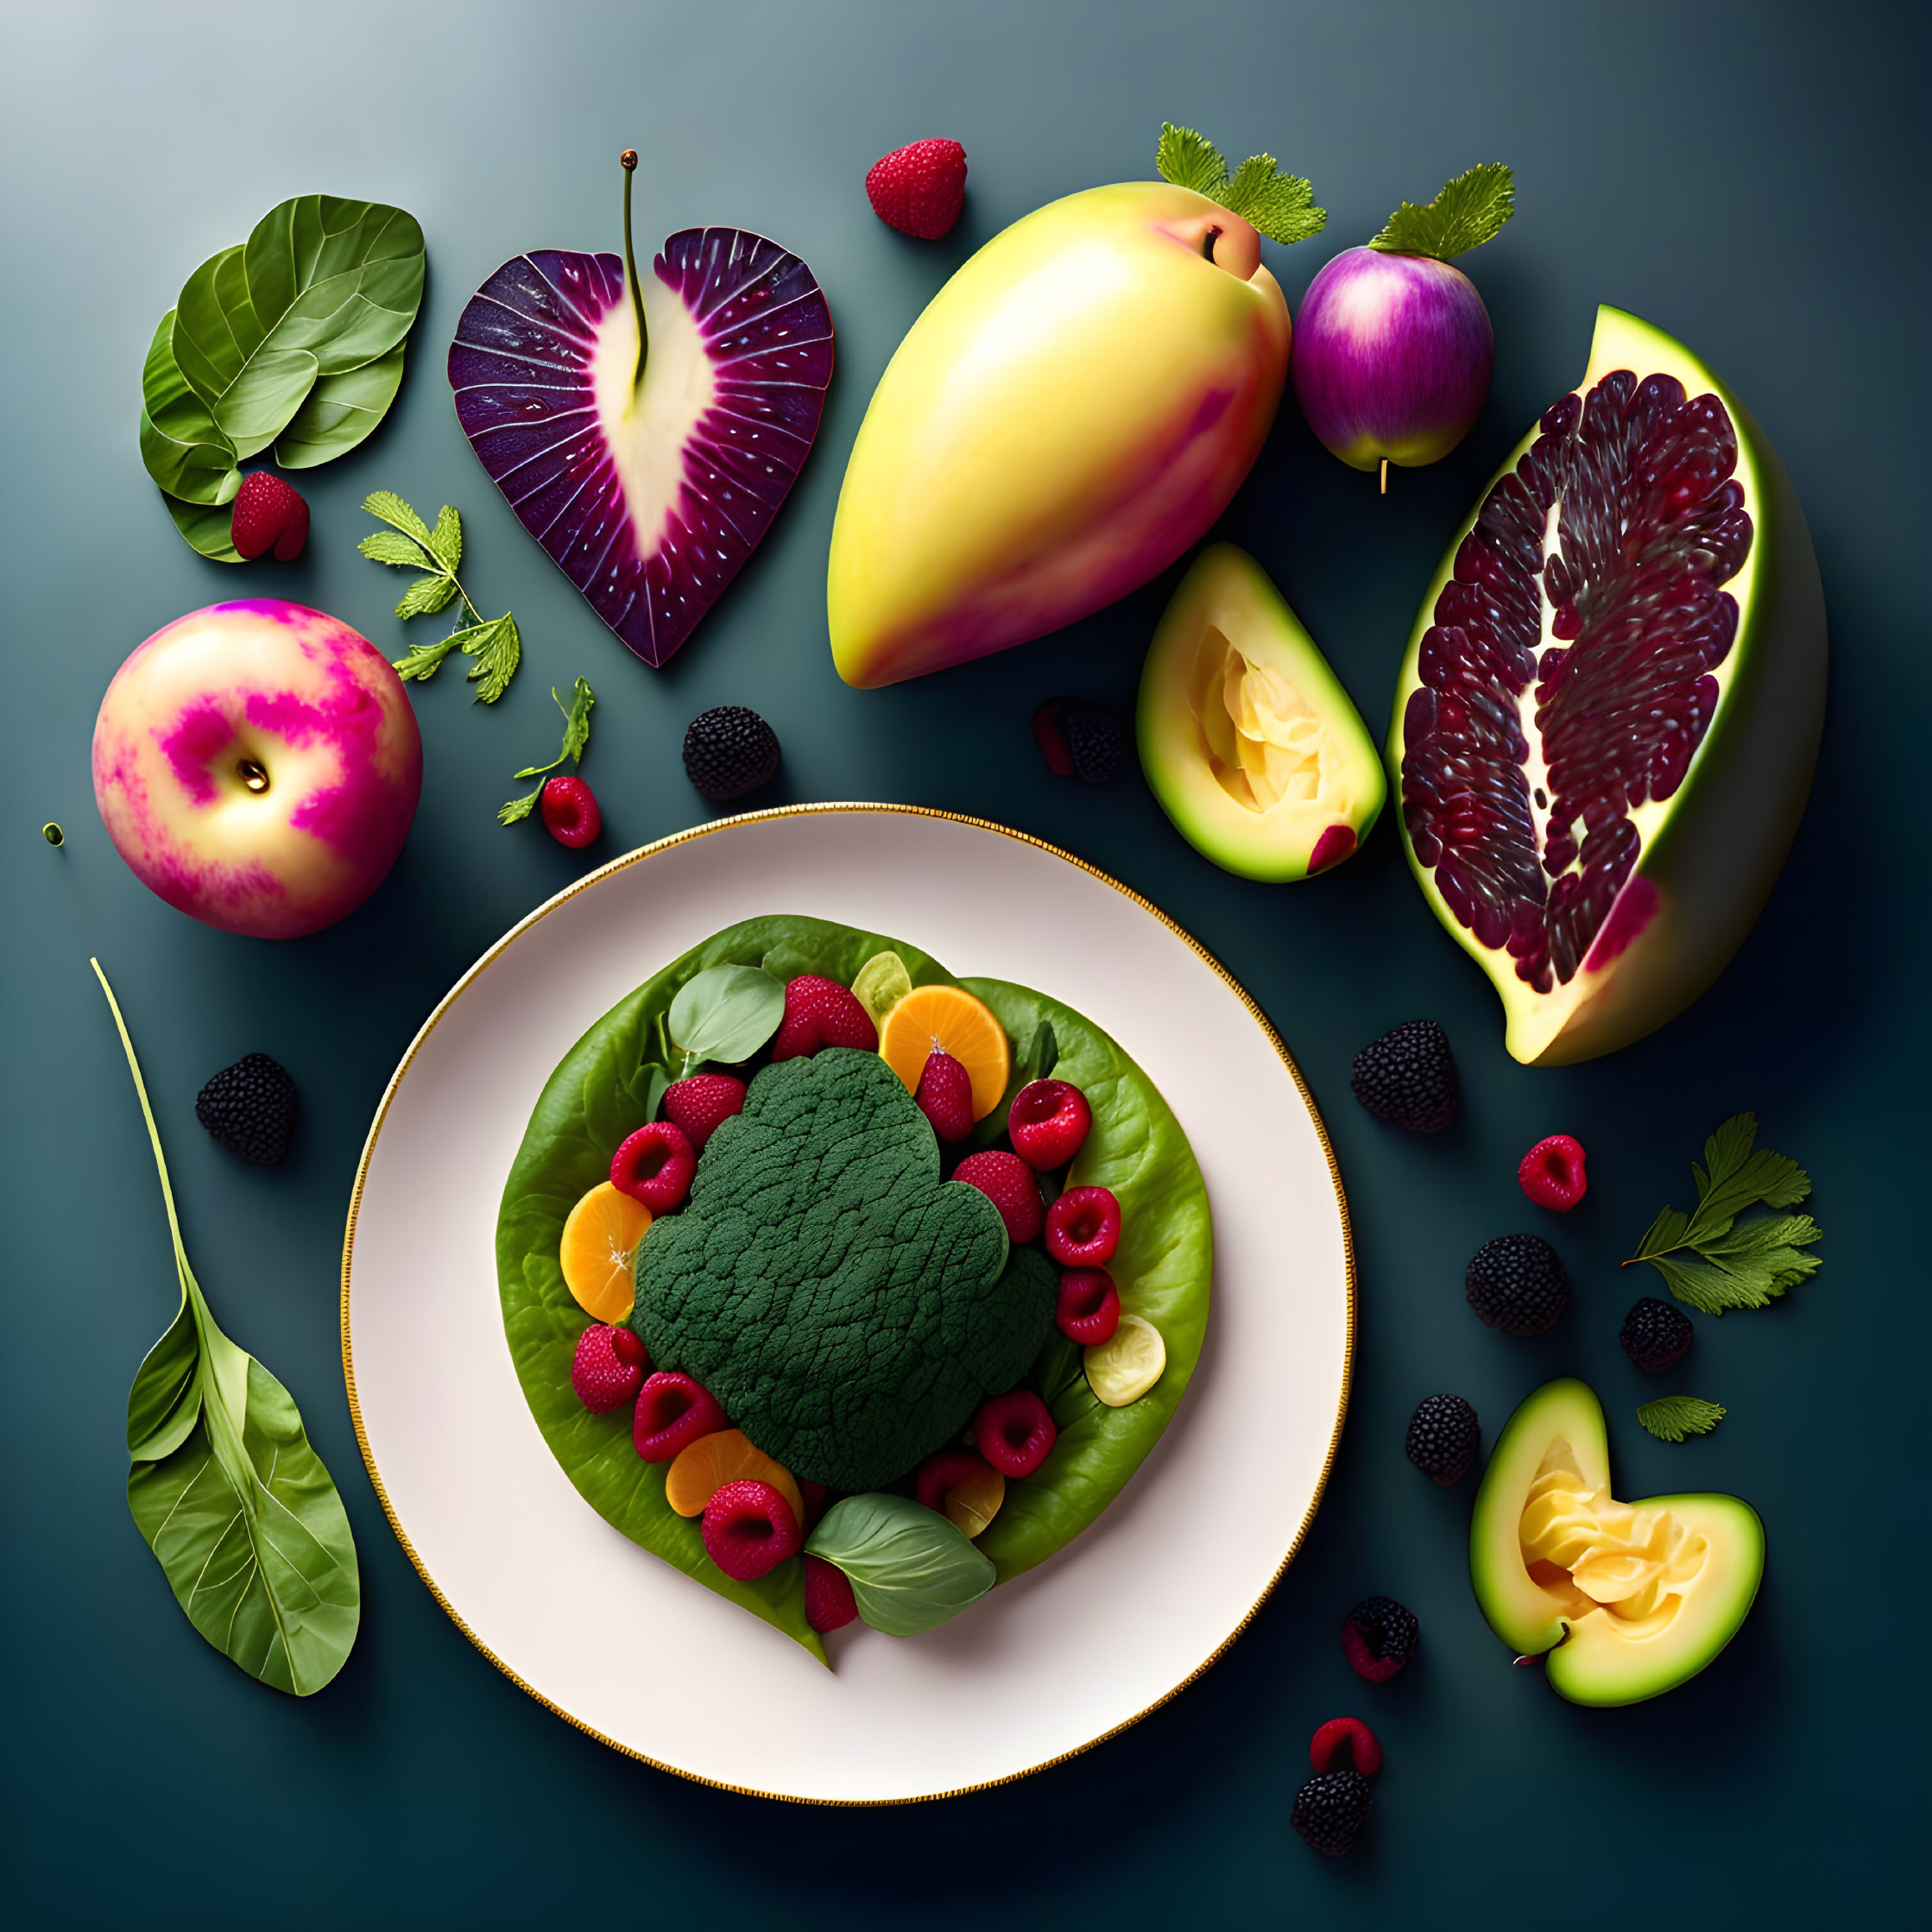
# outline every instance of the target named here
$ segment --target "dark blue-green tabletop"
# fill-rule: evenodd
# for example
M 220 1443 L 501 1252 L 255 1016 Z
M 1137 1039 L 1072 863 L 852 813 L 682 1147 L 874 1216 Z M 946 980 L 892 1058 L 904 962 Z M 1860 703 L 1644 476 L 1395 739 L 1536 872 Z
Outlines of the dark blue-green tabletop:
M 1928 36 L 1913 9 L 1808 4 L 8 4 L 1 62 L 0 648 L 4 648 L 5 1662 L 4 1897 L 13 1922 L 212 1926 L 1491 1923 L 1519 1914 L 1724 1924 L 1844 1924 L 1910 1897 L 1907 1847 L 1921 1834 L 1928 641 L 1916 581 L 1923 565 L 1928 424 L 1923 124 Z M 492 940 L 605 856 L 682 828 L 702 811 L 678 761 L 686 720 L 714 704 L 748 704 L 784 740 L 784 777 L 760 802 L 906 799 L 994 818 L 1058 842 L 1140 890 L 1200 938 L 1246 983 L 1305 1070 L 1335 1140 L 1361 1273 L 1360 1352 L 1348 1426 L 1326 1500 L 1304 1550 L 1247 1632 L 1199 1683 L 1127 1734 L 1017 1786 L 920 1809 L 826 1812 L 712 1793 L 617 1756 L 540 1708 L 475 1651 L 437 1606 L 392 1537 L 350 1424 L 338 1347 L 344 1211 L 371 1110 L 439 994 Z M 1051 197 L 1147 173 L 1162 118 L 1309 174 L 1329 231 L 1267 257 L 1295 303 L 1326 257 L 1452 173 L 1501 158 L 1515 167 L 1521 212 L 1468 266 L 1495 318 L 1493 395 L 1466 445 L 1433 470 L 1398 475 L 1386 499 L 1311 439 L 1291 402 L 1222 529 L 1253 550 L 1308 623 L 1379 733 L 1417 602 L 1445 538 L 1506 448 L 1582 371 L 1595 304 L 1609 300 L 1691 344 L 1775 441 L 1807 510 L 1833 630 L 1830 712 L 1817 790 L 1782 881 L 1752 937 L 1687 1016 L 1623 1053 L 1562 1072 L 1506 1058 L 1487 985 L 1428 915 L 1387 821 L 1339 872 L 1285 889 L 1215 872 L 1131 779 L 1089 791 L 1046 772 L 1028 717 L 1050 693 L 1132 691 L 1173 573 L 1064 634 L 946 675 L 859 693 L 830 666 L 822 571 L 844 455 L 895 342 L 949 272 L 1001 227 Z M 618 245 L 618 148 L 642 154 L 640 238 L 723 222 L 762 230 L 800 253 L 823 279 L 840 363 L 817 450 L 771 536 L 682 654 L 661 674 L 632 661 L 528 539 L 465 447 L 441 373 L 468 294 L 508 256 Z M 494 709 L 472 706 L 452 673 L 416 691 L 427 779 L 401 862 L 362 911 L 287 944 L 240 939 L 165 906 L 108 845 L 92 804 L 87 746 L 99 693 L 142 637 L 186 609 L 243 593 L 287 594 L 401 653 L 394 579 L 356 552 L 375 487 L 462 509 L 477 597 L 515 610 L 527 666 Z M 308 486 L 314 526 L 296 564 L 224 569 L 176 538 L 140 464 L 137 378 L 152 327 L 190 268 L 281 198 L 313 190 L 390 200 L 420 218 L 430 248 L 427 295 L 400 403 L 383 429 Z M 1514 1401 L 1573 1370 L 1602 1392 L 1623 1493 L 1732 1489 L 1766 1524 L 1764 1589 L 1741 1635 L 1689 1687 L 1610 1713 L 1559 1702 L 1532 1670 L 1513 1670 L 1471 1601 L 1463 1561 L 1472 1484 L 1438 1492 L 1404 1460 L 1404 1424 L 1423 1394 L 1467 1393 L 1493 1435 Z M 114 976 L 143 1056 L 184 1207 L 186 1238 L 212 1304 L 287 1383 L 342 1489 L 359 1540 L 362 1634 L 340 1677 L 300 1702 L 261 1688 L 205 1645 L 178 1609 L 126 1512 L 123 1405 L 136 1364 L 173 1314 L 166 1228 L 124 1067 L 86 960 Z M 1699 1325 L 1680 1386 L 1728 1405 L 1715 1435 L 1670 1449 L 1639 1432 L 1633 1409 L 1653 1392 L 1616 1344 L 1626 1306 L 1655 1284 L 1617 1266 L 1664 1201 L 1685 1199 L 1702 1136 L 1733 1111 L 1816 1179 L 1824 1271 L 1780 1306 Z M 1436 1140 L 1411 1139 L 1367 1117 L 1348 1089 L 1353 1053 L 1396 1021 L 1433 1014 L 1461 1064 L 1468 1107 Z M 587 674 L 597 690 L 593 781 L 606 833 L 576 856 L 493 811 L 557 738 L 548 687 Z M 1359 1714 L 1387 1752 L 1371 1841 L 1326 1863 L 1290 1833 L 1308 1739 L 1323 1718 Z M 1462 1267 L 1481 1239 L 1523 1226 L 1550 1233 L 1576 1289 L 1551 1334 L 1513 1341 L 1481 1327 L 1462 1304 Z M 279 1171 L 244 1168 L 199 1131 L 200 1082 L 255 1049 L 281 1058 L 306 1108 L 299 1146 Z M 956 136 L 971 157 L 964 221 L 923 245 L 871 216 L 866 167 L 906 140 Z M 1421 1619 L 1417 1661 L 1386 1686 L 1351 1676 L 1335 1641 L 1342 1615 L 1361 1595 L 1387 1592 Z M 1590 1153 L 1591 1194 L 1558 1223 L 1521 1197 L 1520 1153 L 1545 1133 L 1575 1133 Z

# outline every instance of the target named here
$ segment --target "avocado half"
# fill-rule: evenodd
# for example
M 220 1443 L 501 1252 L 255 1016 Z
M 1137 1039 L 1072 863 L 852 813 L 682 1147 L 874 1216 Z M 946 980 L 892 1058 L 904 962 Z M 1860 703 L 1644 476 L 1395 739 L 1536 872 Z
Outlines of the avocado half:
M 1220 542 L 1203 551 L 1181 581 L 1157 629 L 1143 669 L 1137 708 L 1137 738 L 1143 768 L 1155 795 L 1178 830 L 1204 856 L 1232 873 L 1270 882 L 1291 882 L 1329 868 L 1354 853 L 1376 820 L 1387 791 L 1378 751 L 1349 697 L 1295 614 L 1251 555 Z
M 1581 1380 L 1564 1377 L 1537 1388 L 1515 1411 L 1495 1444 L 1476 1500 L 1471 1531 L 1470 1576 L 1479 1605 L 1496 1634 L 1520 1657 L 1543 1656 L 1551 1686 L 1574 1703 L 1608 1707 L 1638 1702 L 1677 1687 L 1714 1659 L 1743 1622 L 1759 1587 L 1765 1555 L 1764 1527 L 1753 1509 L 1737 1498 L 1712 1493 L 1664 1495 L 1623 1505 L 1612 1493 L 1604 1415 L 1595 1394 Z

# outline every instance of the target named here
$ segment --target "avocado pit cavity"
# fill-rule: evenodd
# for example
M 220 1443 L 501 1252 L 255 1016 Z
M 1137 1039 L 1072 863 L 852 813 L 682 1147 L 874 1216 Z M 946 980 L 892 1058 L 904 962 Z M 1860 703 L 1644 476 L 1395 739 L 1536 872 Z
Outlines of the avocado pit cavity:
M 1554 1595 L 1570 1599 L 1566 1613 L 1579 1620 L 1602 1612 L 1617 1620 L 1622 1638 L 1634 1640 L 1658 1635 L 1669 1628 L 1696 1588 L 1711 1558 L 1708 1538 L 1664 1509 L 1624 1505 L 1588 1481 L 1567 1440 L 1553 1441 L 1528 1494 L 1518 1530 L 1524 1562 L 1531 1579 Z
M 1248 659 L 1219 628 L 1209 624 L 1202 633 L 1189 693 L 1190 709 L 1201 734 L 1205 758 L 1216 783 L 1240 807 L 1260 815 L 1286 803 L 1324 809 L 1341 819 L 1349 818 L 1354 805 L 1342 761 L 1327 755 L 1330 734 L 1320 715 L 1280 668 Z

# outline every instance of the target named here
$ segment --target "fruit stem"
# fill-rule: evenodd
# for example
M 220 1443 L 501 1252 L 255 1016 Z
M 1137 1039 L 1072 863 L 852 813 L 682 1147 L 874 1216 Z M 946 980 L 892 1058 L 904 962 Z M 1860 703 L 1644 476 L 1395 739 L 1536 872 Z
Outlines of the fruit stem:
M 1387 485 L 1389 461 L 1385 457 L 1380 463 L 1380 494 L 1386 496 L 1387 492 Z
M 619 159 L 624 173 L 623 217 L 627 277 L 639 335 L 639 344 L 634 388 L 641 382 L 648 350 L 647 328 L 635 263 L 632 230 L 632 187 L 638 159 L 635 149 L 625 149 Z

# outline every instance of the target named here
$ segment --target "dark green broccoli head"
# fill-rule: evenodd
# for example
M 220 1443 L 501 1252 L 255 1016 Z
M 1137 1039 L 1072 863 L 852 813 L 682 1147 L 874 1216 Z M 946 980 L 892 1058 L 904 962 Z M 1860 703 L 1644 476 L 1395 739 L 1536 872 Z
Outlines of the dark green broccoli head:
M 845 1490 L 870 1490 L 899 1476 L 960 1430 L 985 1397 L 1014 1387 L 1034 1360 L 1052 1326 L 1057 1284 L 1053 1268 L 1036 1249 L 1011 1249 L 998 1210 L 973 1187 L 941 1180 L 938 1146 L 931 1127 L 893 1070 L 876 1054 L 832 1048 L 767 1067 L 752 1082 L 742 1114 L 721 1124 L 707 1142 L 687 1205 L 653 1224 L 638 1247 L 634 1324 L 656 1367 L 688 1373 L 718 1398 L 735 1425 L 795 1474 Z

